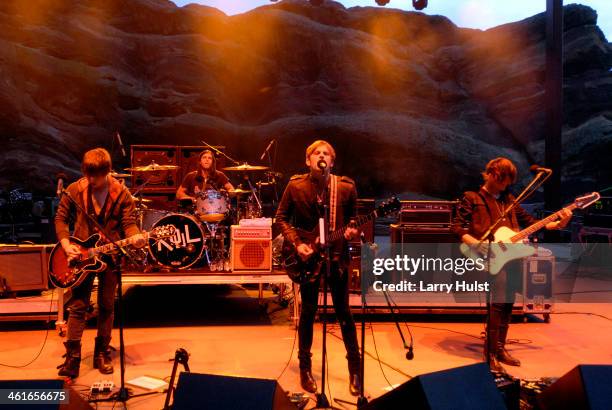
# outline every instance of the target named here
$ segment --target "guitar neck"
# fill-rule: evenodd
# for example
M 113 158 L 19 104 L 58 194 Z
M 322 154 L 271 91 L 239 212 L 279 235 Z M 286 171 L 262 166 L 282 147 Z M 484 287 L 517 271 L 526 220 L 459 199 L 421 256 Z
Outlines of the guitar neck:
M 511 242 L 518 242 L 526 238 L 530 235 L 536 232 L 544 227 L 549 223 L 554 221 L 559 218 L 560 214 L 565 210 L 569 210 L 572 211 L 577 208 L 577 205 L 574 203 L 560 210 L 537 222 L 526 228 L 510 238 Z
M 102 254 L 110 252 L 114 250 L 118 247 L 123 247 L 129 245 L 133 242 L 133 236 L 113 243 L 109 243 L 104 245 L 92 248 L 90 251 L 92 255 L 98 254 L 102 253 Z M 149 236 L 149 232 L 145 232 L 143 235 L 146 241 Z
M 328 241 L 333 242 L 343 237 L 345 229 L 351 225 L 355 225 L 356 227 L 360 227 L 375 218 L 377 214 L 377 211 L 374 211 L 369 214 L 360 216 L 355 219 L 354 223 L 345 225 L 341 228 L 335 230 L 328 235 Z

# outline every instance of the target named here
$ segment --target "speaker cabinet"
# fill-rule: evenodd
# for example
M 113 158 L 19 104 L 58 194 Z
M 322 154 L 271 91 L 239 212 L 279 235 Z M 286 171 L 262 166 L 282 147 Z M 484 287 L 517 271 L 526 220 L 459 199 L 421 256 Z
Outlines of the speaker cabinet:
M 391 224 L 391 243 L 457 243 L 457 236 L 448 228 L 425 227 L 416 225 L 409 225 Z
M 275 410 L 298 409 L 289 400 L 286 394 L 275 380 L 192 373 L 184 372 L 180 374 L 176 390 L 174 395 L 173 410 L 217 409 L 248 410 Z
M 178 165 L 177 152 L 176 146 L 162 145 L 133 145 L 131 148 L 131 163 L 132 167 L 146 166 L 154 162 L 159 165 Z M 132 172 L 132 188 L 139 188 L 143 183 L 148 182 L 143 191 L 153 191 L 162 189 L 171 190 L 176 190 L 180 184 L 179 177 L 179 170 L 175 169 L 176 170 L 144 172 Z
M 567 373 L 546 389 L 538 398 L 538 402 L 543 410 L 573 410 L 577 409 L 586 410 L 608 410 L 612 408 L 612 389 L 609 387 L 612 379 L 612 365 L 579 365 Z
M 40 290 L 44 290 L 48 288 L 48 275 L 47 270 L 49 249 L 44 245 L 20 245 L 16 246 L 0 246 L 0 294 L 4 288 L 7 292 Z
M 377 398 L 364 407 L 368 410 L 398 410 L 402 409 L 427 410 L 445 410 L 449 409 L 458 410 L 502 410 L 507 408 L 503 398 L 497 387 L 487 364 L 479 363 L 418 376 L 382 396 Z
M 232 225 L 231 228 L 231 240 L 230 257 L 233 271 L 255 271 L 270 272 L 272 269 L 272 254 L 271 227 L 261 227 Z

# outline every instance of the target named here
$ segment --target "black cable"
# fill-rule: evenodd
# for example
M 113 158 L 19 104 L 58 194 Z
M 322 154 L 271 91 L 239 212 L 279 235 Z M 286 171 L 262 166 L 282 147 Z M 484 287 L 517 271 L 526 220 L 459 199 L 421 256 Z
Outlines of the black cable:
M 365 354 L 381 364 L 409 379 L 413 378 L 414 377 L 410 375 L 397 368 L 386 362 L 376 357 L 372 354 L 366 350 L 364 350 Z M 327 333 L 339 340 L 342 340 L 339 336 L 335 334 L 329 329 Z M 371 323 L 370 322 L 370 326 L 366 326 L 366 329 L 373 329 L 373 327 Z
M 295 328 L 292 346 L 290 354 L 285 366 L 279 375 L 276 379 L 278 382 L 288 367 L 292 359 L 295 348 L 296 340 L 297 340 L 298 326 L 300 325 L 296 325 Z M 295 305 L 297 298 L 296 300 L 295 293 L 294 294 L 294 303 Z M 294 311 L 295 313 L 295 308 Z M 294 321 L 295 323 L 295 318 Z
M 372 337 L 374 347 L 376 354 L 376 359 L 378 363 L 383 376 L 386 381 L 391 389 L 395 388 L 394 387 L 388 379 L 384 371 L 378 351 L 375 339 L 374 330 L 372 324 L 372 322 L 370 322 L 370 329 Z
M 43 342 L 42 346 L 38 352 L 34 357 L 34 358 L 27 363 L 23 365 L 13 365 L 2 363 L 0 363 L 0 366 L 11 368 L 24 368 L 32 364 L 38 359 L 45 347 L 48 339 L 49 331 L 50 330 L 48 324 L 51 320 L 51 314 L 53 306 L 53 300 L 55 292 L 55 287 L 52 291 L 49 310 L 47 321 L 47 328 Z

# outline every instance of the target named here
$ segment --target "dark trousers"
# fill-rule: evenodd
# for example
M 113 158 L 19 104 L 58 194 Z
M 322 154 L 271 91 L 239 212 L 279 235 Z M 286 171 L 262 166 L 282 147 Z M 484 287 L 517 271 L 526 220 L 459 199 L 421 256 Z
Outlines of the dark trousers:
M 509 326 L 511 320 L 513 307 L 517 292 L 519 292 L 522 286 L 521 265 L 514 261 L 508 264 L 494 279 L 491 284 L 490 316 L 488 317 L 487 328 L 489 345 L 485 347 L 490 354 L 495 354 L 500 346 L 505 344 Z
M 108 269 L 98 274 L 98 295 L 97 300 L 99 311 L 97 322 L 98 329 L 97 336 L 110 340 L 114 316 L 114 303 L 118 280 L 117 274 L 111 264 Z M 90 305 L 90 300 L 95 274 L 90 274 L 81 284 L 72 290 L 72 299 L 67 309 L 69 313 L 67 328 L 67 340 L 81 340 L 86 324 L 86 317 L 87 311 Z
M 337 263 L 332 263 L 331 276 L 328 281 L 328 291 L 331 295 L 336 316 L 339 322 L 344 343 L 347 353 L 349 372 L 354 375 L 359 372 L 360 358 L 355 323 L 349 308 L 348 298 L 349 294 L 347 269 L 339 267 Z M 300 369 L 312 369 L 311 349 L 313 338 L 313 329 L 315 317 L 318 306 L 319 280 L 313 283 L 308 283 L 300 286 L 300 290 L 302 303 L 298 330 L 299 342 L 299 349 L 298 353 Z M 326 272 L 324 265 L 321 272 Z

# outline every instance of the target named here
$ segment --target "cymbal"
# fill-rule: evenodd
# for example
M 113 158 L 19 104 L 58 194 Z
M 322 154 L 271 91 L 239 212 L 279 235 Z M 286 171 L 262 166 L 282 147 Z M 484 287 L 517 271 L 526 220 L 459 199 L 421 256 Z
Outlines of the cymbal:
M 111 172 L 111 174 L 110 175 L 115 178 L 127 178 L 132 177 L 132 174 L 127 173 L 123 173 Z
M 231 166 L 222 168 L 223 170 L 228 171 L 235 171 L 239 172 L 240 171 L 244 172 L 259 171 L 264 171 L 269 169 L 270 168 L 266 166 L 250 165 L 247 163 L 243 163 L 243 164 L 236 166 Z
M 126 171 L 143 172 L 149 172 L 162 171 L 175 170 L 181 167 L 174 165 L 162 165 L 158 164 L 153 161 L 150 164 L 143 166 L 134 167 L 130 168 L 125 168 Z
M 137 202 L 144 203 L 149 203 L 153 202 L 153 200 L 146 198 L 136 197 L 132 195 L 132 199 L 133 201 L 139 203 Z
M 246 190 L 239 188 L 237 188 L 231 191 L 227 191 L 231 194 L 239 195 L 248 194 L 252 192 L 251 190 Z

